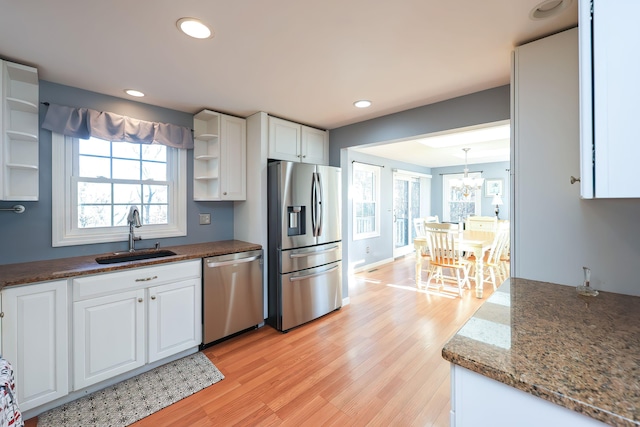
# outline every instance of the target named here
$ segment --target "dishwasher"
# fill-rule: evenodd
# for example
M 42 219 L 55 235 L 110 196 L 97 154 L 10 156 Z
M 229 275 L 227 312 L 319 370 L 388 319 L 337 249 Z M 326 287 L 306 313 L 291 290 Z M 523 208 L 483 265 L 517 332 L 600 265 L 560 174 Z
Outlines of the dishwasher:
M 203 342 L 201 349 L 209 346 L 217 341 L 248 329 L 257 327 L 264 322 L 263 300 L 263 250 L 258 250 L 211 257 L 203 259 Z

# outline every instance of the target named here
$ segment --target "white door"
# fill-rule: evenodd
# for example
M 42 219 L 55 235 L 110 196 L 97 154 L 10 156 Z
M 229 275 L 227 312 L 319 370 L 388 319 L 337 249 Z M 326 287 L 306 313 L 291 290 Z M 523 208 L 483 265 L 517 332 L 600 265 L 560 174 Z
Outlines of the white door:
M 199 345 L 202 341 L 201 327 L 202 323 L 201 314 L 201 279 L 191 279 L 175 283 L 153 287 L 147 290 L 148 298 L 148 339 L 149 343 L 148 350 L 148 363 L 158 360 Z
M 144 365 L 145 361 L 145 293 L 143 289 L 75 302 L 73 306 L 73 316 L 74 389 L 77 390 Z
M 413 251 L 413 241 L 415 237 L 415 230 L 413 226 L 413 219 L 423 216 L 421 207 L 422 191 L 421 179 L 417 176 L 394 171 L 393 194 L 393 237 L 394 245 L 393 252 L 394 258 L 405 255 Z
M 3 357 L 13 365 L 18 401 L 23 412 L 68 394 L 68 321 L 67 298 L 67 280 L 5 288 L 2 292 L 2 341 Z

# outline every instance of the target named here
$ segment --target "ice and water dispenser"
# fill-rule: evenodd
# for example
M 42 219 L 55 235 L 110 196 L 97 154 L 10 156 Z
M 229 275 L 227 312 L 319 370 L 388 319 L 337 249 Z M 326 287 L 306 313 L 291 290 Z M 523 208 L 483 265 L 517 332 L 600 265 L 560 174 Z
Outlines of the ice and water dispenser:
M 305 206 L 287 206 L 288 220 L 287 235 L 290 236 L 302 235 L 306 234 L 305 223 Z

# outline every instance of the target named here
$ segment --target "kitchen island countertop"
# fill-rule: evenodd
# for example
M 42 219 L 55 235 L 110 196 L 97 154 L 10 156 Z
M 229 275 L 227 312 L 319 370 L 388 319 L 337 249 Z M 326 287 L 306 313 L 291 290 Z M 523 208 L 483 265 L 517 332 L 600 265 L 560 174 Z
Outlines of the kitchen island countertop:
M 237 240 L 221 241 L 164 247 L 160 248 L 173 251 L 177 254 L 165 257 L 109 264 L 97 264 L 96 257 L 109 256 L 109 254 L 96 254 L 83 256 L 0 265 L 0 289 L 9 286 L 40 282 L 114 271 L 159 264 L 255 250 L 262 249 L 261 245 Z
M 579 296 L 575 287 L 515 278 L 511 278 L 504 283 L 451 339 L 442 350 L 443 357 L 453 363 L 498 381 L 591 417 L 611 425 L 640 426 L 640 297 L 604 292 L 595 297 Z

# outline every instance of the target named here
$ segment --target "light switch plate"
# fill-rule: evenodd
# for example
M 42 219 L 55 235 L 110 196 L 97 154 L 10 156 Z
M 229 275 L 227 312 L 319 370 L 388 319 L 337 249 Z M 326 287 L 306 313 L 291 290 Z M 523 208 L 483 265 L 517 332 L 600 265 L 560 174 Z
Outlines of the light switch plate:
M 202 225 L 207 225 L 211 224 L 211 215 L 210 213 L 202 214 L 203 213 L 199 214 L 199 224 Z

